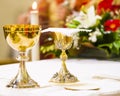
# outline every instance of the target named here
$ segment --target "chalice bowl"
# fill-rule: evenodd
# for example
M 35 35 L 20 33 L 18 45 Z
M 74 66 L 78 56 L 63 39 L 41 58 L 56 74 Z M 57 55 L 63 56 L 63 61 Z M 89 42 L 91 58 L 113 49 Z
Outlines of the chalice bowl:
M 17 58 L 18 61 L 20 61 L 19 68 L 18 72 L 14 79 L 12 79 L 8 85 L 7 86 L 7 87 L 18 88 L 32 88 L 39 87 L 38 83 L 33 80 L 29 75 L 25 66 L 25 62 L 30 59 L 29 58 L 27 55 L 28 50 L 32 49 L 37 43 L 39 40 L 41 27 L 38 25 L 18 24 L 14 24 L 12 25 L 5 25 L 3 26 L 4 34 L 6 40 L 10 47 L 19 52 L 19 56 Z
M 78 81 L 77 77 L 76 77 L 69 72 L 66 66 L 66 61 L 68 57 L 66 53 L 66 50 L 70 48 L 72 46 L 73 40 L 72 36 L 63 34 L 60 32 L 55 32 L 55 40 L 54 41 L 56 48 L 61 50 L 60 58 L 62 62 L 61 68 L 59 72 L 56 72 L 50 80 L 50 82 L 62 84 L 68 84 L 78 82 Z

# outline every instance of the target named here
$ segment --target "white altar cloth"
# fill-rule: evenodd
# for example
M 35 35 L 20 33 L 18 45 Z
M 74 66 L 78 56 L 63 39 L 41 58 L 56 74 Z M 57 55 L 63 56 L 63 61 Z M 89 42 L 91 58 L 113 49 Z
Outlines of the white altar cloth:
M 18 68 L 19 66 L 17 62 L 17 64 L 3 65 L 0 66 L 0 96 L 120 96 L 120 62 L 110 61 L 99 60 L 93 59 L 71 59 L 67 60 L 66 64 L 69 71 L 76 76 L 77 76 L 80 81 L 80 83 L 86 83 L 94 84 L 100 87 L 100 90 L 81 90 L 77 91 L 65 90 L 64 87 L 68 86 L 60 86 L 52 84 L 49 81 L 51 77 L 52 77 L 54 73 L 58 72 L 61 66 L 61 61 L 58 59 L 47 59 L 45 60 L 35 61 L 31 62 L 27 62 L 26 65 L 29 75 L 36 81 L 37 81 L 40 86 L 40 88 L 31 88 L 21 89 L 7 88 L 6 86 L 11 79 L 17 74 Z M 94 76 L 98 76 L 100 75 L 107 76 L 106 79 L 97 79 L 91 78 Z M 117 80 L 114 79 L 118 78 L 117 79 Z

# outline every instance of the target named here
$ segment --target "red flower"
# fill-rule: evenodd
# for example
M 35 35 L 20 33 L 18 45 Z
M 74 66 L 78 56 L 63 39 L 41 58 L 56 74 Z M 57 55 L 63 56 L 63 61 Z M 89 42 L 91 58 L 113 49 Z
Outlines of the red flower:
M 107 11 L 105 10 L 111 10 L 112 6 L 112 4 L 113 0 L 103 0 L 98 4 L 97 9 L 97 13 L 100 14 L 101 14 L 103 10 Z
M 116 31 L 119 27 L 120 29 L 120 19 L 115 19 L 113 20 L 107 20 L 104 24 L 105 30 L 108 31 Z
M 111 9 L 113 11 L 119 10 L 120 9 L 120 5 L 113 5 Z

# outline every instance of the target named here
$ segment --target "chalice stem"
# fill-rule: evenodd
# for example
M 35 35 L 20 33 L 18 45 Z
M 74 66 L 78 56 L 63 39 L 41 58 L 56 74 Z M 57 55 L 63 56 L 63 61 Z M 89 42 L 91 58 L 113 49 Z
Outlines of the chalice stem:
M 29 60 L 28 59 L 28 58 L 29 57 L 25 56 L 25 52 L 21 52 L 23 53 L 20 53 L 21 58 L 19 68 L 19 70 L 18 74 L 22 76 L 20 76 L 23 80 L 24 81 L 28 81 L 29 76 L 27 70 L 26 71 L 25 61 Z
M 78 81 L 77 77 L 76 77 L 69 72 L 66 66 L 66 61 L 68 57 L 65 51 L 66 50 L 62 50 L 62 52 L 60 56 L 60 57 L 62 61 L 62 63 L 60 71 L 53 75 L 53 76 L 50 80 L 51 82 L 62 83 L 69 83 L 78 82 Z
M 19 70 L 19 72 L 18 73 L 23 81 L 28 81 L 29 76 L 27 70 L 26 71 L 25 61 L 20 61 Z
M 25 61 L 29 59 L 27 58 L 29 57 L 25 56 L 25 52 L 21 52 L 19 57 L 17 59 L 20 61 L 19 68 L 18 72 L 14 79 L 9 83 L 10 84 L 6 86 L 8 87 L 19 88 L 29 88 L 32 87 L 30 88 L 35 87 L 39 87 L 39 85 L 33 80 L 31 78 L 28 73 L 26 69 L 25 62 Z
M 61 73 L 61 70 L 63 74 L 69 73 L 68 72 L 68 70 L 66 66 L 66 61 L 68 57 L 65 51 L 66 50 L 62 50 L 62 52 L 60 56 L 60 57 L 62 61 L 62 67 L 60 71 Z

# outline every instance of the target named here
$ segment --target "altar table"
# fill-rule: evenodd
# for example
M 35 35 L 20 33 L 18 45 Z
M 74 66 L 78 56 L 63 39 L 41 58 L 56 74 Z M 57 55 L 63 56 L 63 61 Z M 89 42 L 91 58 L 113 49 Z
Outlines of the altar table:
M 19 64 L 17 63 L 5 65 L 1 65 L 0 68 L 0 96 L 120 96 L 120 62 L 114 61 L 101 60 L 93 59 L 68 59 L 66 62 L 67 67 L 69 71 L 79 79 L 79 82 L 77 82 L 81 84 L 84 83 L 88 83 L 93 84 L 99 87 L 101 89 L 97 90 L 66 90 L 65 87 L 74 86 L 72 85 L 59 85 L 49 82 L 50 78 L 54 75 L 53 74 L 59 71 L 61 66 L 61 62 L 60 59 L 47 59 L 43 60 L 30 62 L 26 62 L 26 67 L 29 74 L 35 81 L 37 81 L 40 86 L 40 88 L 29 88 L 23 89 L 11 88 L 7 88 L 6 86 L 11 79 L 16 75 L 18 70 Z M 97 76 L 102 76 L 105 78 L 93 78 Z

